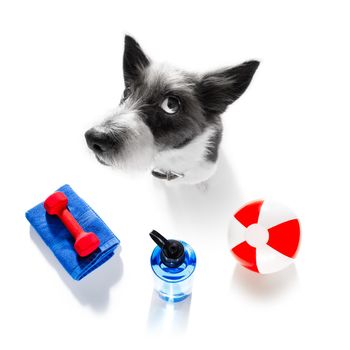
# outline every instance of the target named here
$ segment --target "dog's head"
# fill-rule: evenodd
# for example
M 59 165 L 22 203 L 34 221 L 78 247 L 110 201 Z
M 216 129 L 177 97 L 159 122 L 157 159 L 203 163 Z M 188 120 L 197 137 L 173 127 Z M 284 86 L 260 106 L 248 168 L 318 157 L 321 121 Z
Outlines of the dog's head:
M 249 61 L 237 66 L 202 74 L 189 73 L 164 65 L 154 63 L 147 57 L 137 42 L 131 36 L 125 36 L 125 45 L 123 63 L 125 90 L 115 113 L 106 119 L 99 125 L 87 131 L 85 135 L 88 146 L 95 154 L 97 159 L 103 164 L 139 168 L 149 168 L 155 156 L 164 151 L 183 148 L 211 127 L 218 129 L 217 139 L 219 143 L 221 132 L 221 123 L 220 116 L 228 106 L 241 96 L 247 88 L 259 64 L 257 61 Z M 211 161 L 216 160 L 215 154 Z

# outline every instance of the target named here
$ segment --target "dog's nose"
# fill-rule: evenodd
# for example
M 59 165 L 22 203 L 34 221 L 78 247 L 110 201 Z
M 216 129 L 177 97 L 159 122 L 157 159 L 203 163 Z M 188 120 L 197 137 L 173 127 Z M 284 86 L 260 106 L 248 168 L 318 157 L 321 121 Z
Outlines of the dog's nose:
M 108 133 L 101 131 L 100 131 L 94 128 L 90 128 L 85 134 L 86 141 L 89 148 L 95 152 L 99 154 L 100 154 L 109 150 L 113 148 L 114 143 L 112 138 Z

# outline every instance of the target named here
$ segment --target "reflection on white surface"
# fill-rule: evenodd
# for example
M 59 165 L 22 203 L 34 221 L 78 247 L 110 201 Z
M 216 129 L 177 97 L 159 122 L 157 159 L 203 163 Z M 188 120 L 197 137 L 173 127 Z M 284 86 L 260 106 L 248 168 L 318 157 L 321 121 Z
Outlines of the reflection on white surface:
M 294 263 L 293 264 L 281 271 L 274 273 L 262 275 L 249 270 L 237 264 L 234 270 L 231 283 L 232 290 L 238 290 L 253 298 L 265 300 L 272 299 L 292 290 L 297 284 L 298 280 L 298 274 Z
M 162 333 L 166 332 L 179 333 L 186 331 L 188 322 L 190 308 L 191 302 L 191 296 L 190 296 L 181 302 L 175 303 L 168 303 L 163 300 L 158 296 L 157 292 L 153 291 L 150 306 L 148 318 L 148 331 L 156 333 Z
M 107 309 L 109 301 L 109 289 L 120 280 L 123 272 L 123 265 L 120 256 L 120 245 L 118 248 L 114 256 L 104 264 L 80 281 L 73 280 L 64 269 L 36 232 L 32 226 L 30 226 L 30 237 L 51 266 L 56 270 L 59 276 L 79 302 L 83 305 L 89 305 L 95 312 L 103 312 Z

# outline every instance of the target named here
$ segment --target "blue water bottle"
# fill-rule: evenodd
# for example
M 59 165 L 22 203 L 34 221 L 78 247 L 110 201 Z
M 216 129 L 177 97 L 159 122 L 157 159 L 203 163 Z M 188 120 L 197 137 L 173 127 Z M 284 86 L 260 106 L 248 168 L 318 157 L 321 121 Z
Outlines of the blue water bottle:
M 193 275 L 196 265 L 196 256 L 194 251 L 190 245 L 182 241 L 172 240 L 168 240 L 155 230 L 150 233 L 151 237 L 157 245 L 153 251 L 150 260 L 155 279 L 155 289 L 161 298 L 166 301 L 173 302 L 178 302 L 187 298 L 192 293 Z

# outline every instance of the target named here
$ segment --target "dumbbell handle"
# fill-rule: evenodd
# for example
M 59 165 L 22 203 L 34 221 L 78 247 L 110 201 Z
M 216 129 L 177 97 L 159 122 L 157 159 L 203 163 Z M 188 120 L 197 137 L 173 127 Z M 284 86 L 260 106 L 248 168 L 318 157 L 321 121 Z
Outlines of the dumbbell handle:
M 78 236 L 78 235 L 85 231 L 83 229 L 67 208 L 65 208 L 57 215 L 67 229 L 72 235 L 76 240 Z
M 60 192 L 56 192 L 45 200 L 44 205 L 46 212 L 50 215 L 56 215 L 60 220 L 73 237 L 75 241 L 74 246 L 75 251 L 77 252 L 79 256 L 84 257 L 90 254 L 98 248 L 100 244 L 100 240 L 96 234 L 92 232 L 85 232 L 71 213 L 68 209 L 68 199 L 64 193 Z

